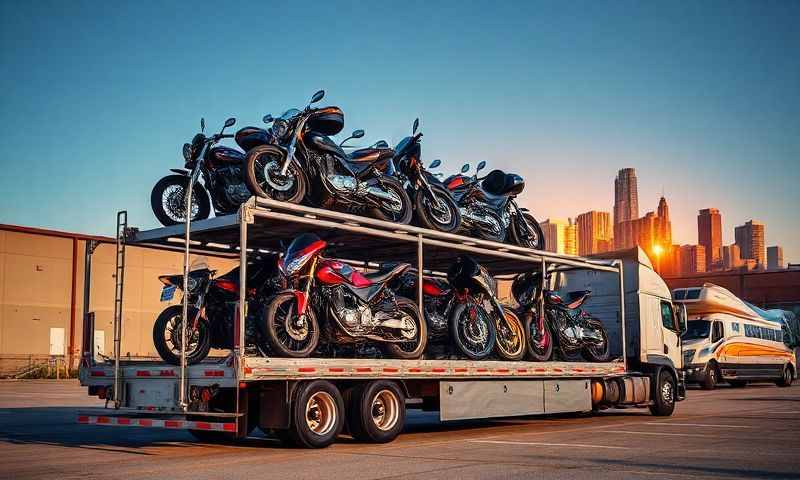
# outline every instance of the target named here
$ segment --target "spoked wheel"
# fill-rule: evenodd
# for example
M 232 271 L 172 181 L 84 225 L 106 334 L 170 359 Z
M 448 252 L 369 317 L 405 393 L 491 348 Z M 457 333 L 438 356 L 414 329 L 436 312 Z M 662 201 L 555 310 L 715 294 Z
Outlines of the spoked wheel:
M 427 344 L 427 323 L 421 318 L 416 303 L 407 298 L 396 296 L 397 304 L 407 328 L 400 330 L 399 337 L 404 341 L 396 342 L 386 343 L 386 349 L 392 357 L 402 359 L 415 359 L 420 358 L 424 351 Z
M 537 324 L 538 320 L 535 314 L 527 315 L 525 324 L 525 328 L 528 354 L 533 361 L 549 361 L 553 354 L 554 338 L 549 322 L 545 320 L 541 330 L 539 328 Z
M 347 417 L 348 428 L 355 439 L 366 442 L 377 443 L 384 443 L 392 441 L 402 430 L 405 418 L 405 395 L 395 382 L 380 380 L 358 385 L 346 395 L 348 412 Z
M 381 200 L 380 207 L 370 209 L 371 216 L 383 220 L 395 223 L 404 224 L 409 224 L 413 215 L 412 203 L 407 193 L 400 182 L 393 178 L 389 177 L 382 179 L 381 184 L 389 199 Z
M 288 431 L 288 437 L 295 445 L 307 448 L 323 448 L 333 443 L 340 432 L 344 423 L 344 404 L 340 391 L 331 383 L 324 380 L 317 380 L 301 383 L 295 391 L 292 412 L 291 425 Z
M 153 327 L 153 338 L 156 349 L 163 360 L 174 365 L 180 365 L 181 353 L 182 305 L 174 305 L 165 309 L 158 317 Z M 200 362 L 208 355 L 210 348 L 210 332 L 207 320 L 201 316 L 198 319 L 196 328 L 192 329 L 192 323 L 187 325 L 186 348 L 186 359 L 188 365 Z M 198 310 L 190 306 L 187 311 L 191 323 L 198 316 Z
M 320 335 L 319 326 L 312 308 L 308 307 L 305 316 L 302 320 L 298 317 L 297 302 L 295 296 L 290 291 L 276 295 L 266 307 L 263 319 L 259 324 L 271 350 L 279 356 L 297 358 L 308 357 L 317 347 Z
M 496 340 L 496 333 L 494 323 L 482 305 L 471 302 L 458 304 L 453 310 L 450 322 L 450 326 L 454 342 L 459 349 L 469 358 L 473 360 L 480 360 L 486 358 L 493 350 Z
M 503 308 L 504 318 L 500 320 L 497 328 L 496 349 L 499 356 L 504 359 L 513 361 L 522 359 L 526 351 L 525 331 L 522 323 L 518 317 L 508 308 Z
M 246 156 L 246 183 L 253 194 L 263 197 L 297 204 L 301 203 L 306 193 L 308 180 L 298 163 L 294 161 L 290 161 L 286 174 L 281 174 L 281 169 L 286 157 L 282 150 L 272 145 L 264 145 L 253 148 Z
M 598 322 L 593 321 L 591 324 L 603 339 L 598 343 L 585 346 L 582 350 L 582 354 L 589 362 L 604 362 L 608 360 L 610 356 L 610 346 L 607 334 L 602 325 Z
M 433 193 L 433 198 L 423 189 L 419 190 L 415 197 L 415 204 L 417 215 L 419 222 L 423 227 L 445 232 L 454 232 L 460 227 L 461 217 L 458 207 L 448 190 L 438 185 L 432 185 L 431 189 Z
M 544 250 L 545 246 L 545 242 L 543 233 L 539 224 L 532 215 L 523 212 L 522 215 L 527 227 L 527 233 L 523 233 L 520 226 L 515 223 L 519 221 L 519 218 L 513 222 L 509 229 L 511 243 L 524 247 L 539 250 Z
M 162 225 L 168 226 L 186 222 L 186 195 L 190 178 L 182 175 L 169 175 L 159 180 L 151 191 L 151 207 L 154 214 Z M 193 187 L 191 213 L 191 221 L 201 220 L 209 217 L 211 208 L 208 195 L 204 187 L 197 182 Z

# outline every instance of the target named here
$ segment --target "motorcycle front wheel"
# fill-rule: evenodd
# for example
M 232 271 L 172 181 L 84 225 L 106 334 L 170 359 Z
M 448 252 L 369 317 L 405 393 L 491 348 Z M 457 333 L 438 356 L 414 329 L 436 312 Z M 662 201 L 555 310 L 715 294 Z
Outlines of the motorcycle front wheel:
M 155 347 L 161 358 L 168 363 L 175 365 L 181 365 L 181 339 L 182 317 L 182 305 L 173 305 L 165 309 L 158 317 L 153 327 L 153 339 Z M 209 325 L 207 320 L 201 316 L 197 322 L 197 328 L 193 329 L 191 324 L 188 325 L 186 343 L 186 364 L 195 364 L 205 359 L 210 350 L 211 342 Z M 188 307 L 187 315 L 192 323 L 199 313 L 195 307 Z
M 525 327 L 527 348 L 529 357 L 534 361 L 543 362 L 551 359 L 553 351 L 554 336 L 549 322 L 545 319 L 543 332 L 540 335 L 537 331 L 536 319 L 535 315 L 526 315 Z
M 422 318 L 415 302 L 407 298 L 397 296 L 396 300 L 398 308 L 401 312 L 411 318 L 414 323 L 416 328 L 414 332 L 410 332 L 406 342 L 394 342 L 386 344 L 386 350 L 393 358 L 404 359 L 417 359 L 421 357 L 427 344 L 427 323 Z
M 308 179 L 296 161 L 290 161 L 286 174 L 282 175 L 280 171 L 286 157 L 282 150 L 272 145 L 261 145 L 249 151 L 246 158 L 246 169 L 245 180 L 249 189 L 254 195 L 295 204 L 300 204 L 305 196 L 308 185 Z
M 289 291 L 275 295 L 267 305 L 259 325 L 272 353 L 278 356 L 294 358 L 302 358 L 310 356 L 317 348 L 320 336 L 319 324 L 312 308 L 307 306 L 305 321 L 302 325 L 297 325 L 298 310 L 295 295 Z
M 491 354 L 495 346 L 496 338 L 496 332 L 494 323 L 482 305 L 471 302 L 457 304 L 451 315 L 450 327 L 454 343 L 462 353 L 472 360 L 482 360 Z
M 402 184 L 397 180 L 388 176 L 381 181 L 381 186 L 384 191 L 388 193 L 392 200 L 380 200 L 380 206 L 370 209 L 370 214 L 375 218 L 386 221 L 406 225 L 410 223 L 413 215 L 412 202 Z
M 496 342 L 496 350 L 499 356 L 505 360 L 515 361 L 523 358 L 526 352 L 525 331 L 522 323 L 518 317 L 508 308 L 503 307 L 504 318 L 499 320 L 497 329 Z
M 604 362 L 609 360 L 610 354 L 610 347 L 607 334 L 602 325 L 598 322 L 594 320 L 589 324 L 600 333 L 602 340 L 599 344 L 593 345 L 587 345 L 581 349 L 581 353 L 585 359 L 591 362 Z
M 423 189 L 419 190 L 415 197 L 415 204 L 417 217 L 421 226 L 427 228 L 444 232 L 454 232 L 460 227 L 461 221 L 461 216 L 459 208 L 448 191 L 444 188 L 437 185 L 432 185 L 433 198 Z
M 168 226 L 185 223 L 186 219 L 185 205 L 186 201 L 186 194 L 190 178 L 182 175 L 169 175 L 162 178 L 156 183 L 151 192 L 151 207 L 156 217 L 162 225 Z M 192 197 L 191 216 L 192 221 L 201 220 L 209 217 L 211 208 L 208 194 L 205 188 L 197 182 L 193 189 Z
M 529 234 L 525 235 L 520 232 L 521 228 L 517 224 L 521 219 L 515 219 L 509 229 L 510 242 L 516 245 L 537 250 L 544 250 L 545 246 L 545 241 L 543 232 L 539 224 L 532 215 L 526 213 L 522 213 L 522 218 L 526 223 Z

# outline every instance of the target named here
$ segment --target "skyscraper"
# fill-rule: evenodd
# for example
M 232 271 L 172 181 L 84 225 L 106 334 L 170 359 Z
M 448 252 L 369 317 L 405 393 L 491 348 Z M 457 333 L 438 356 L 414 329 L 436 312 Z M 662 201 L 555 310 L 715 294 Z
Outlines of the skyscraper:
M 577 216 L 578 242 L 578 254 L 583 256 L 598 253 L 602 253 L 613 249 L 612 240 L 612 226 L 609 212 L 593 211 L 588 211 Z
M 736 269 L 740 268 L 743 264 L 741 257 L 740 249 L 738 245 L 734 244 L 728 246 L 724 246 L 722 249 L 723 253 L 722 258 L 722 268 L 725 270 L 729 270 Z
M 565 227 L 564 253 L 572 255 L 578 255 L 578 240 L 577 242 L 578 232 L 579 228 L 572 218 L 568 218 L 568 223 Z
M 766 267 L 765 230 L 765 225 L 754 220 L 750 220 L 743 225 L 735 227 L 735 243 L 740 248 L 742 260 L 751 259 L 755 260 L 756 268 L 762 269 Z
M 544 236 L 545 242 L 545 250 L 556 253 L 565 253 L 566 241 L 566 229 L 568 225 L 567 221 L 559 219 L 548 219 L 543 222 L 539 222 Z
M 708 208 L 699 211 L 697 219 L 698 229 L 698 243 L 705 247 L 707 267 L 706 270 L 711 271 L 719 268 L 721 261 L 722 232 L 721 221 L 721 216 L 718 210 L 714 208 Z
M 767 248 L 767 268 L 771 270 L 784 269 L 783 250 L 781 246 L 771 246 Z
M 620 233 L 618 235 L 618 227 L 624 222 L 637 219 L 639 215 L 638 200 L 638 191 L 637 180 L 635 169 L 631 168 L 624 168 L 619 171 L 615 181 L 614 223 L 614 235 L 616 248 L 628 248 L 634 246 L 629 244 L 631 239 L 627 238 L 624 233 L 624 229 L 620 229 Z
M 705 248 L 701 245 L 684 245 L 680 247 L 681 265 L 681 274 L 689 274 L 705 272 L 705 267 L 706 263 L 705 258 Z

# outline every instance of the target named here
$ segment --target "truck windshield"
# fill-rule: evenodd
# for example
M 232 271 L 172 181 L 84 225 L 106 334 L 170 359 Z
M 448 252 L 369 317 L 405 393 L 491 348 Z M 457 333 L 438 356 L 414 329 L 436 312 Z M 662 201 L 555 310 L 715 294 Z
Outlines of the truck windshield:
M 709 337 L 711 322 L 707 320 L 693 320 L 688 322 L 687 330 L 683 336 L 684 339 L 694 339 L 707 338 Z

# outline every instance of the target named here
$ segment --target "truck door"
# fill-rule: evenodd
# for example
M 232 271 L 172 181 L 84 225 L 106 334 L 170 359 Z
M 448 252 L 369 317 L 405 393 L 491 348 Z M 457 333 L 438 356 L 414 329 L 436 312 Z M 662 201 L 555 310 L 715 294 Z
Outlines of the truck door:
M 672 303 L 668 301 L 661 300 L 660 304 L 661 318 L 662 344 L 663 352 L 662 354 L 670 359 L 676 368 L 681 368 L 682 364 L 682 356 L 679 333 L 680 329 Z

